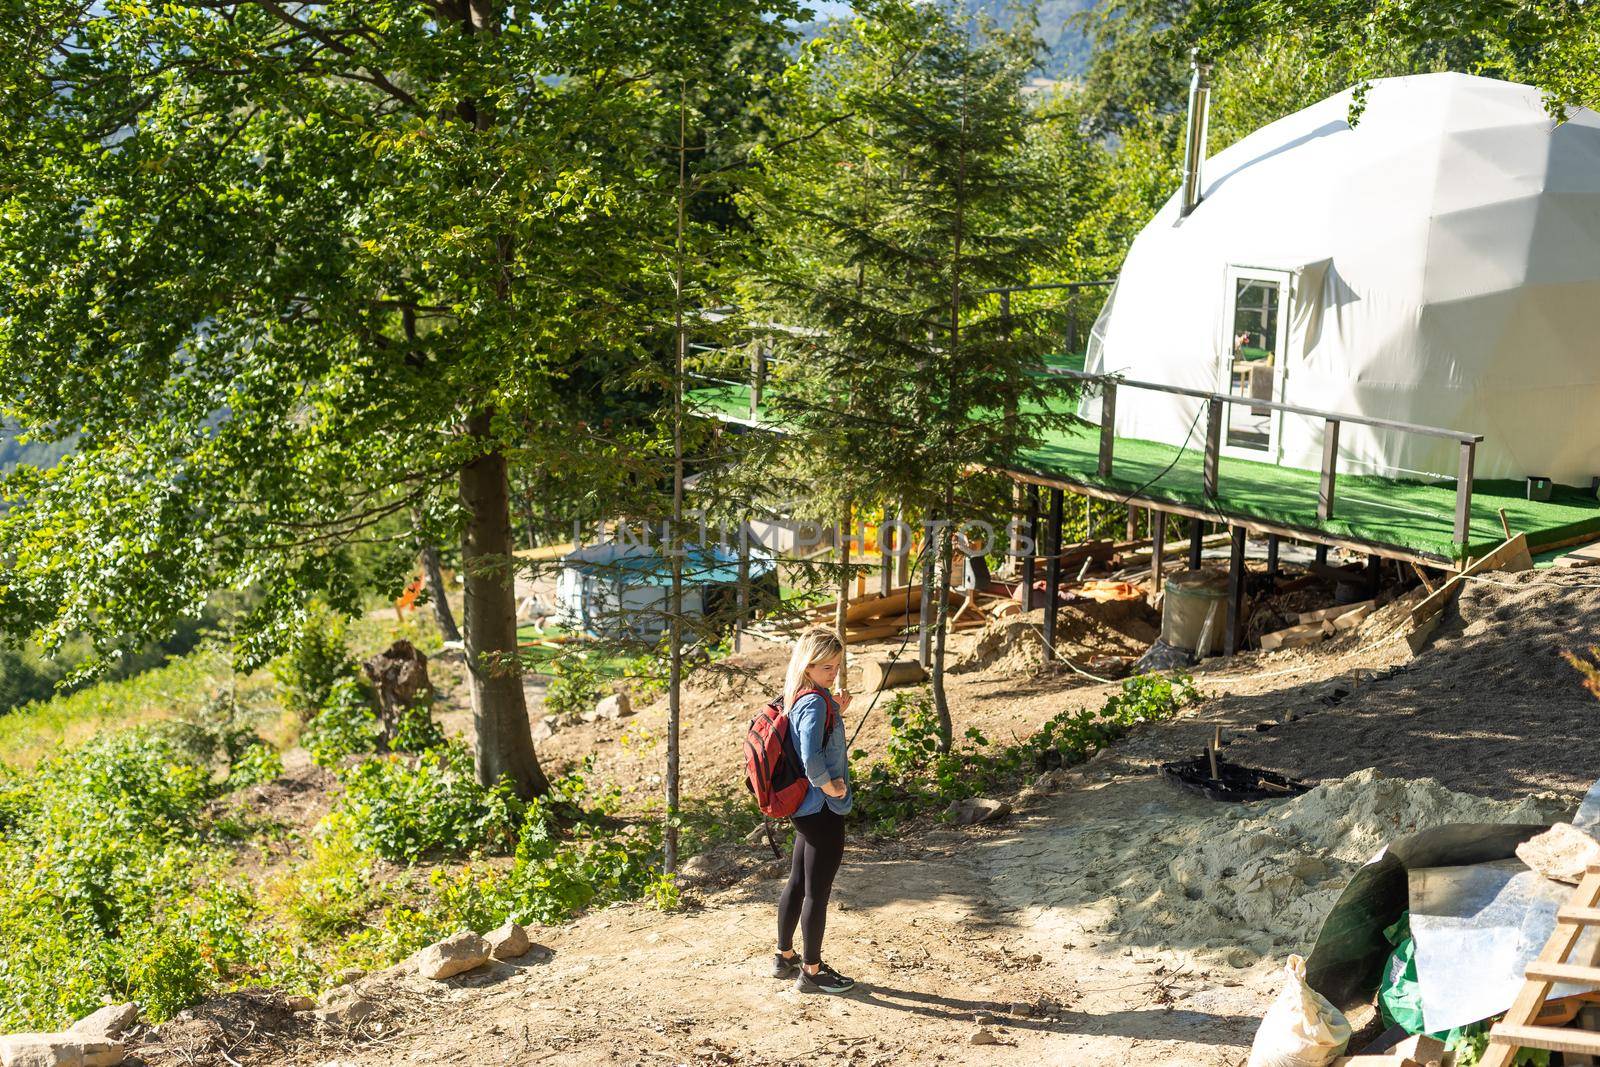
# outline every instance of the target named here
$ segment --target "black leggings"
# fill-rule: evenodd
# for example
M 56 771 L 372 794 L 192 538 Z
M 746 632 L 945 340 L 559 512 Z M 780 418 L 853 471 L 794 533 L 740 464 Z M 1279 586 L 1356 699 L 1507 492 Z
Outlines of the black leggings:
M 816 814 L 792 818 L 796 832 L 790 876 L 779 898 L 778 915 L 778 948 L 782 953 L 792 950 L 796 925 L 802 929 L 805 964 L 819 964 L 828 903 L 834 879 L 842 860 L 844 845 L 844 817 L 826 808 Z

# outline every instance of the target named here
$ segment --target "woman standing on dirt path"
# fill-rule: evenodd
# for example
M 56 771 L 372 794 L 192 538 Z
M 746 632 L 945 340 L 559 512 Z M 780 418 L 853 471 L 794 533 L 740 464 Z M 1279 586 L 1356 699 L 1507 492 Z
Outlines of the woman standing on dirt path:
M 843 715 L 852 698 L 846 689 L 833 696 L 830 691 L 838 679 L 844 646 L 835 629 L 813 626 L 802 633 L 792 653 L 784 685 L 783 706 L 788 715 L 789 728 L 810 786 L 792 820 L 796 831 L 790 876 L 778 902 L 778 938 L 773 973 L 776 978 L 794 977 L 799 992 L 843 993 L 854 987 L 854 982 L 820 960 L 828 900 L 844 851 L 844 815 L 851 810 L 852 794 L 848 773 Z M 803 961 L 793 953 L 793 940 L 797 925 L 802 930 Z

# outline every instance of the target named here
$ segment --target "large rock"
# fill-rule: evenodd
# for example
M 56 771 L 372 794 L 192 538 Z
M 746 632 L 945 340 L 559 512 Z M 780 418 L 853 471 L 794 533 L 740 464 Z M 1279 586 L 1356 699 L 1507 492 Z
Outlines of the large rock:
M 612 721 L 631 716 L 633 712 L 630 699 L 626 693 L 617 692 L 599 701 L 593 710 L 580 716 L 583 722 L 590 723 L 597 721 Z
M 1543 877 L 1570 884 L 1577 884 L 1582 878 L 1589 863 L 1600 862 L 1600 843 L 1587 833 L 1568 823 L 1557 823 L 1548 830 L 1518 845 L 1515 850 L 1518 858 Z
M 0 1067 L 115 1067 L 125 1059 L 124 1043 L 80 1033 L 79 1032 L 19 1034 L 0 1037 Z
M 499 960 L 507 960 L 519 958 L 527 954 L 531 948 L 531 943 L 526 931 L 521 925 L 508 920 L 500 927 L 484 935 L 492 957 Z
M 139 1013 L 138 1005 L 131 1002 L 103 1007 L 73 1024 L 70 1029 L 72 1033 L 113 1040 L 122 1037 L 136 1024 Z
M 1007 802 L 980 797 L 954 801 L 946 811 L 946 818 L 955 825 L 971 825 L 993 821 L 1002 818 L 1011 813 L 1011 807 Z
M 441 981 L 484 965 L 490 960 L 490 945 L 482 936 L 469 931 L 463 931 L 421 950 L 416 957 L 417 973 L 426 979 Z

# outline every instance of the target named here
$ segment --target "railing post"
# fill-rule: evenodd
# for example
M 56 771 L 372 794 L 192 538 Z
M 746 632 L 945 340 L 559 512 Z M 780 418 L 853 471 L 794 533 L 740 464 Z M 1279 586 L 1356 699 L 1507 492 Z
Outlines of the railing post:
M 1203 472 L 1203 493 L 1208 498 L 1215 498 L 1218 490 L 1218 472 L 1224 405 L 1221 397 L 1212 397 L 1207 400 L 1207 422 Z
M 1106 380 L 1104 384 L 1101 408 L 1101 418 L 1098 471 L 1099 476 L 1105 478 L 1112 475 L 1114 441 L 1116 394 L 1117 388 L 1114 381 Z
M 1318 521 L 1327 521 L 1332 517 L 1335 495 L 1335 485 L 1339 438 L 1341 422 L 1336 419 L 1325 419 L 1321 473 L 1318 504 Z
M 1070 284 L 1066 287 L 1068 292 L 1067 311 L 1067 349 L 1069 354 L 1075 355 L 1077 350 L 1078 328 L 1077 306 L 1080 288 L 1077 284 Z
M 1024 583 L 1022 599 L 1022 606 L 1024 613 L 1031 612 L 1034 607 L 1034 574 L 1040 530 L 1040 493 L 1038 484 L 1030 484 L 1027 488 L 1027 523 L 1026 532 L 1027 546 L 1022 561 L 1022 572 Z
M 1461 551 L 1465 554 L 1470 530 L 1472 487 L 1476 442 L 1471 440 L 1461 441 L 1454 529 L 1454 541 L 1461 547 Z
M 1054 645 L 1057 623 L 1058 591 L 1060 585 L 1063 517 L 1063 490 L 1053 487 L 1050 492 L 1050 521 L 1049 556 L 1047 565 L 1045 618 L 1044 623 L 1044 642 L 1043 657 L 1047 662 L 1055 659 Z

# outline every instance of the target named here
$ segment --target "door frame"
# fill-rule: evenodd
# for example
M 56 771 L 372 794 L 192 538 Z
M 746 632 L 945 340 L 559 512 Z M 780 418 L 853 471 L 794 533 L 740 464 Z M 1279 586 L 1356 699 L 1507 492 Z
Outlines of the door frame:
M 1294 272 L 1283 268 L 1262 267 L 1230 263 L 1225 270 L 1222 333 L 1219 339 L 1216 372 L 1216 390 L 1231 396 L 1232 353 L 1238 284 L 1241 279 L 1278 284 L 1279 302 L 1276 335 L 1273 342 L 1274 362 L 1273 386 L 1270 399 L 1282 403 L 1287 377 L 1290 309 L 1292 305 Z M 1265 449 L 1228 444 L 1227 427 L 1231 411 L 1225 413 L 1221 444 L 1222 455 L 1276 463 L 1281 459 L 1282 412 L 1274 410 L 1268 414 L 1268 441 Z

